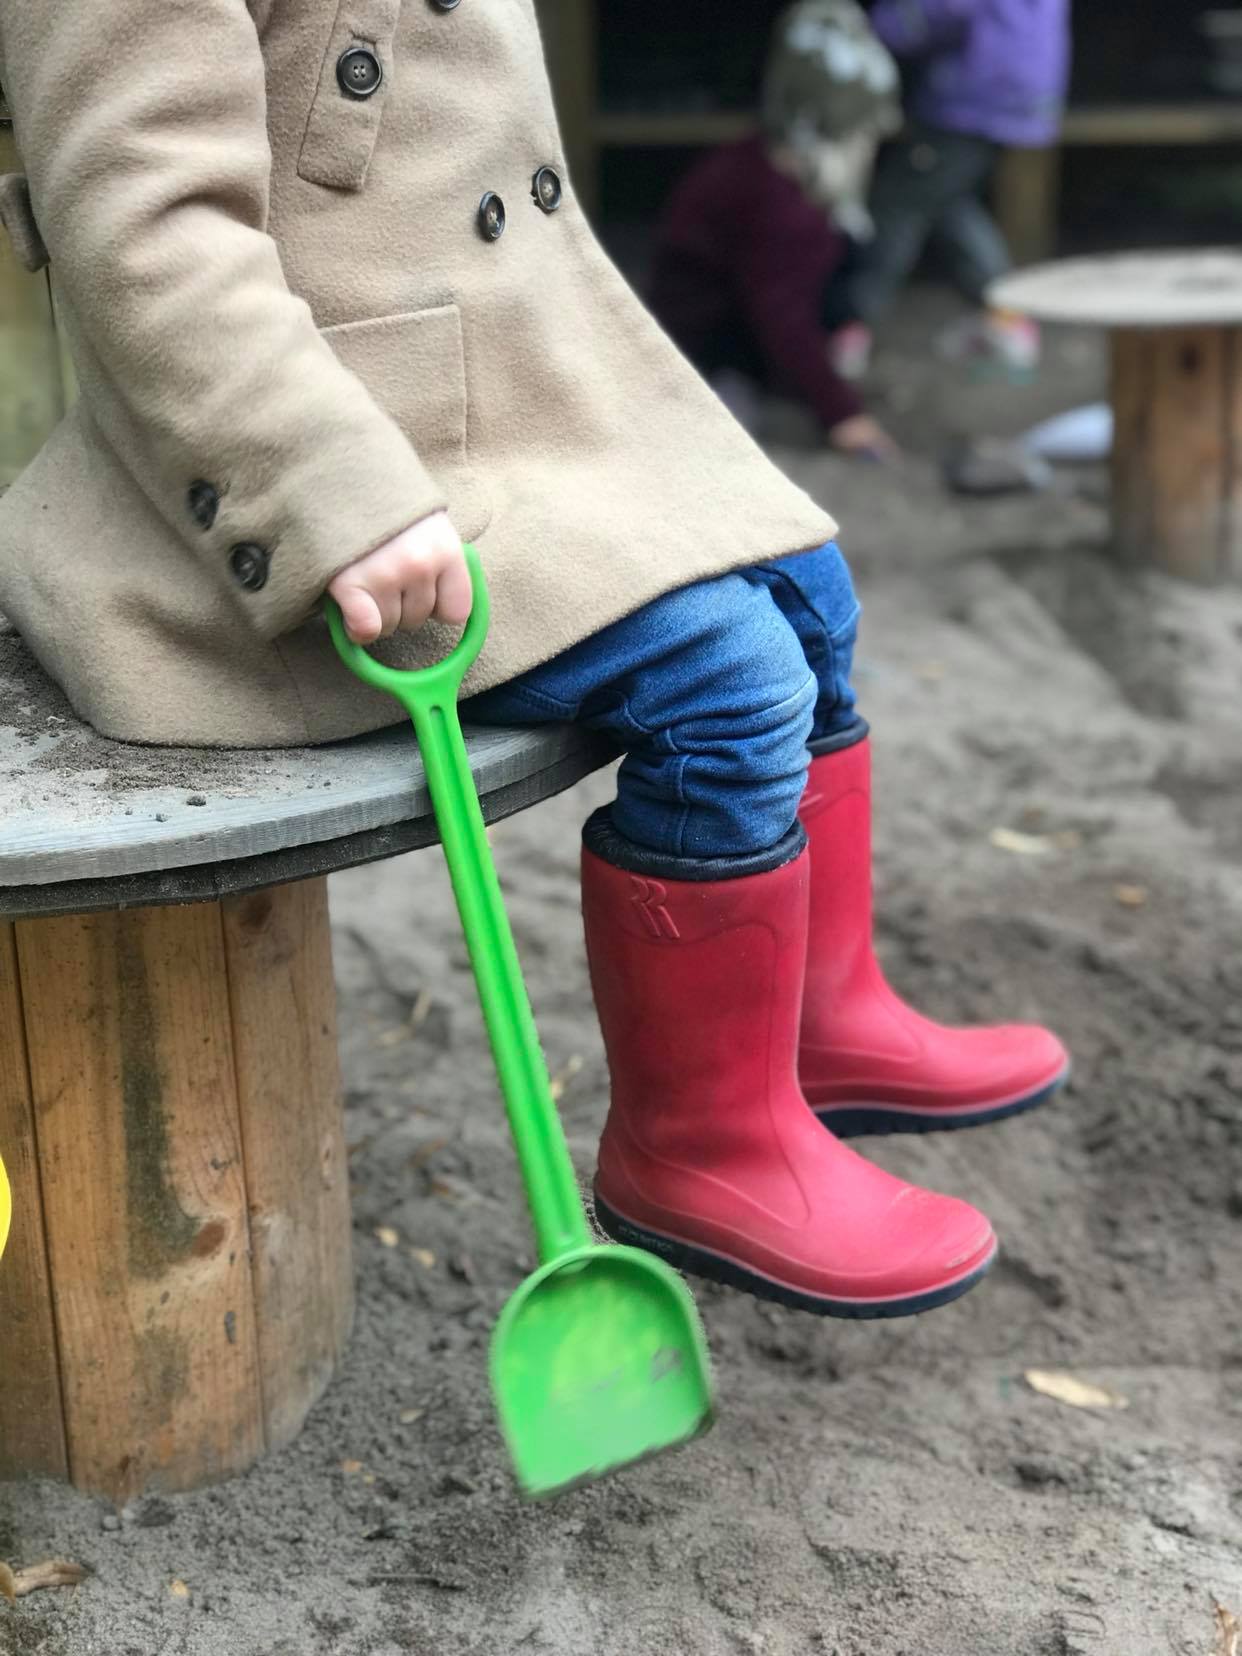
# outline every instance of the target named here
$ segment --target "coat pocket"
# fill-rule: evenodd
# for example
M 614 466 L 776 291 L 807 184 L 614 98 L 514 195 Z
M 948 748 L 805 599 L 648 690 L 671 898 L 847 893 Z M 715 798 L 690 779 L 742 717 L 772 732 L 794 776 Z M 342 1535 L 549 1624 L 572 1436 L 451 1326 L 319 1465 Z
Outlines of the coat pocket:
M 394 420 L 415 448 L 421 461 L 446 494 L 448 510 L 459 533 L 468 541 L 483 532 L 492 513 L 486 486 L 469 462 L 464 333 L 459 307 L 453 304 L 379 319 L 345 323 L 323 330 L 323 336 L 341 362 L 361 380 L 378 405 Z
M 394 43 L 402 0 L 341 0 L 323 62 L 299 157 L 298 175 L 313 183 L 354 192 L 363 189 L 394 73 Z

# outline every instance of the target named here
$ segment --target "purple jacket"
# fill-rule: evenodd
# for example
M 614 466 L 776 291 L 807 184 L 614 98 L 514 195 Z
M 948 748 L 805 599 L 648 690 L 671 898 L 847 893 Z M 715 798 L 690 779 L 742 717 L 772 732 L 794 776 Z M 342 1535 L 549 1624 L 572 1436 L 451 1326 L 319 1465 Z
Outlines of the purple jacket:
M 1055 141 L 1068 83 L 1070 56 L 1070 0 L 877 0 L 869 13 L 875 31 L 895 55 L 906 61 L 909 114 L 931 126 L 978 135 L 1000 144 L 1037 147 Z

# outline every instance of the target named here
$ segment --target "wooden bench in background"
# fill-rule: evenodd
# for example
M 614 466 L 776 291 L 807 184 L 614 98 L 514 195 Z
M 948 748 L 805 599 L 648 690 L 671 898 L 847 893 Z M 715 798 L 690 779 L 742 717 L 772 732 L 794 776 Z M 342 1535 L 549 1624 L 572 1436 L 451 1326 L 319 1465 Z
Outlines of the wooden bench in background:
M 1063 151 L 1067 148 L 1139 147 L 1175 147 L 1181 149 L 1227 144 L 1242 144 L 1242 104 L 1204 101 L 1196 103 L 1075 106 L 1066 111 L 1060 146 L 1043 149 L 1007 151 L 1002 159 L 995 192 L 998 217 L 1018 264 L 1047 258 L 1056 247 Z
M 712 88 L 686 85 L 686 110 L 614 111 L 601 107 L 599 92 L 599 0 L 537 0 L 570 169 L 578 192 L 591 214 L 598 212 L 604 154 L 626 149 L 695 148 L 726 142 L 754 129 L 754 116 L 748 112 L 694 107 Z M 1080 104 L 1067 110 L 1059 147 L 1005 152 L 996 184 L 996 211 L 1019 264 L 1049 257 L 1056 245 L 1063 150 L 1139 146 L 1189 148 L 1223 144 L 1242 144 L 1242 103 L 1204 98 L 1200 101 Z M 766 15 L 756 21 L 756 54 L 762 51 L 769 21 Z
M 12 631 L 0 630 L 0 1145 L 13 1183 L 14 1227 L 0 1271 L 0 1478 L 40 1472 L 121 1501 L 147 1489 L 180 1490 L 234 1474 L 293 1436 L 332 1375 L 351 1326 L 350 1224 L 325 874 L 426 845 L 436 838 L 412 729 L 405 726 L 330 747 L 258 754 L 136 748 L 105 741 L 76 720 Z M 557 792 L 612 757 L 607 747 L 566 726 L 537 732 L 474 731 L 469 742 L 486 815 L 495 820 Z

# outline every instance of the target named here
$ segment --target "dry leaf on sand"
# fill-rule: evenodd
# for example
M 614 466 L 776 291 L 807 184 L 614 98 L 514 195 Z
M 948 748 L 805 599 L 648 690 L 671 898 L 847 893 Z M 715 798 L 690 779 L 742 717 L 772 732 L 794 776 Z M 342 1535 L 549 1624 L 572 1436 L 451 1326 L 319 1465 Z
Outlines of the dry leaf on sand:
M 1240 1635 L 1242 1637 L 1242 1626 L 1237 1617 L 1215 1599 L 1213 1603 L 1216 1625 L 1216 1639 L 1211 1656 L 1238 1656 Z
M 1114 897 L 1121 906 L 1131 908 L 1138 908 L 1144 906 L 1148 901 L 1150 893 L 1146 886 L 1139 884 L 1130 884 L 1122 883 L 1114 886 Z
M 1129 1406 L 1129 1400 L 1120 1394 L 1064 1372 L 1029 1369 L 1024 1372 L 1024 1379 L 1033 1390 L 1070 1406 L 1082 1409 L 1123 1409 Z
M 584 1066 L 584 1059 L 579 1055 L 575 1054 L 570 1057 L 562 1068 L 551 1079 L 550 1084 L 551 1096 L 555 1102 L 560 1102 L 568 1085 Z
M 64 1560 L 49 1560 L 15 1571 L 5 1564 L 0 1563 L 0 1594 L 11 1602 L 36 1590 L 77 1585 L 86 1578 L 88 1572 L 83 1566 Z
M 1004 827 L 994 827 L 988 837 L 991 844 L 996 848 L 1021 855 L 1045 855 L 1052 849 L 1052 842 L 1047 835 L 1032 835 Z

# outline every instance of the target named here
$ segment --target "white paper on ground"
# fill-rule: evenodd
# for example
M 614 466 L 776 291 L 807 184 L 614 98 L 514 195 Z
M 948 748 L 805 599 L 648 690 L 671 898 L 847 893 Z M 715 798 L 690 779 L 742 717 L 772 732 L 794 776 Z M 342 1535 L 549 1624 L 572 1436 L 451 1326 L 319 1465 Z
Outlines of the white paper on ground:
M 1095 403 L 1070 410 L 1041 422 L 1026 432 L 1021 439 L 1022 448 L 1048 461 L 1074 463 L 1085 463 L 1107 459 L 1111 453 L 1113 438 L 1113 415 L 1108 403 Z

